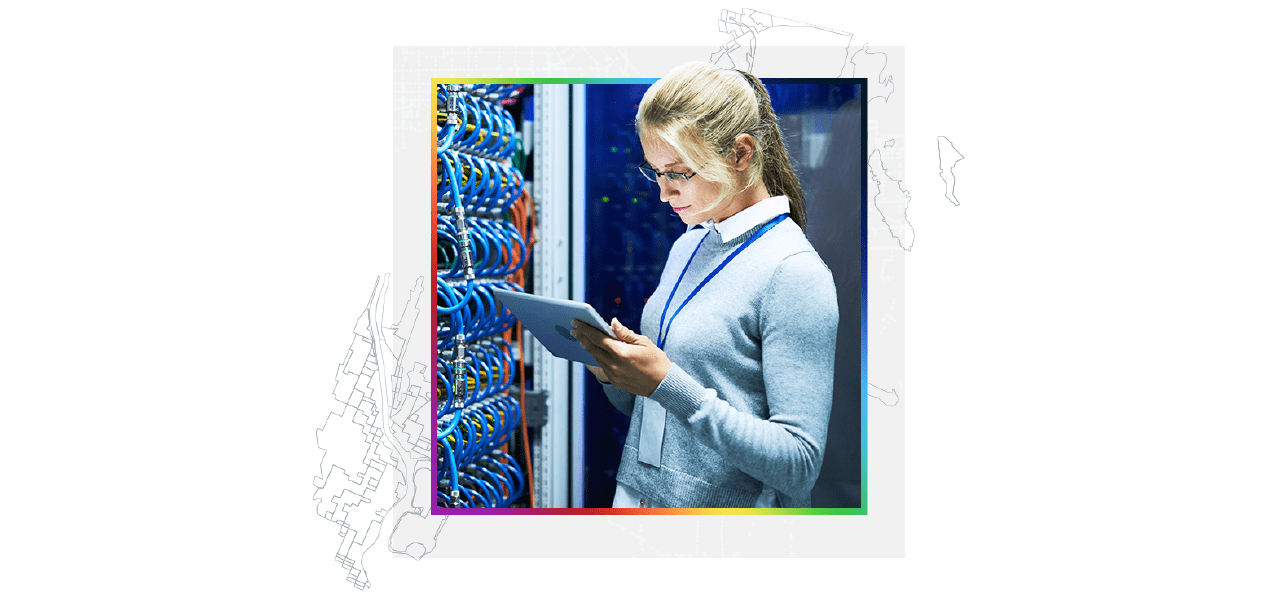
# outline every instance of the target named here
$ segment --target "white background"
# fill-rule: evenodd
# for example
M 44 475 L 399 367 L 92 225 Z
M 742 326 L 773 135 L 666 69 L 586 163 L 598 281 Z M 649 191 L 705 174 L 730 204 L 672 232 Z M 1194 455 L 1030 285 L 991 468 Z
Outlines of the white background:
M 389 9 L 332 3 L 269 6 L 230 2 L 195 10 L 174 4 L 35 4 L 0 11 L 0 243 L 5 325 L 1 354 L 6 584 L 24 596 L 127 590 L 137 596 L 208 595 L 366 597 L 448 594 L 669 594 L 674 584 L 758 595 L 984 596 L 1274 596 L 1275 389 L 1265 386 L 1276 360 L 1275 123 L 1270 17 L 1245 4 L 1070 3 L 1040 9 L 1024 3 L 869 3 L 819 9 L 816 2 L 752 8 L 853 33 L 859 42 L 906 47 L 911 90 L 907 114 L 909 214 L 917 234 L 907 265 L 907 557 L 762 565 L 759 561 L 559 562 L 398 561 L 406 573 L 360 594 L 338 580 L 332 528 L 306 509 L 316 454 L 313 405 L 326 392 L 357 313 L 391 263 L 391 55 L 393 45 L 500 43 L 465 32 L 465 6 L 421 3 Z M 518 24 L 505 45 L 718 45 L 720 4 L 683 2 L 554 8 L 517 3 L 489 18 Z M 966 158 L 957 167 L 959 207 L 944 200 L 930 141 L 946 134 Z

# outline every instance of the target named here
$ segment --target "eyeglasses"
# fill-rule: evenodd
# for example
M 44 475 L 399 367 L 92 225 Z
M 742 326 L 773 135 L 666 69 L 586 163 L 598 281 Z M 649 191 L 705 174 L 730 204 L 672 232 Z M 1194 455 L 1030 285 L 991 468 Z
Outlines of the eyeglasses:
M 648 163 L 646 162 L 637 167 L 644 177 L 652 182 L 659 183 L 659 177 L 666 177 L 667 181 L 676 184 L 682 184 L 698 174 L 696 172 L 690 173 L 674 172 L 676 171 L 662 172 L 657 171 Z

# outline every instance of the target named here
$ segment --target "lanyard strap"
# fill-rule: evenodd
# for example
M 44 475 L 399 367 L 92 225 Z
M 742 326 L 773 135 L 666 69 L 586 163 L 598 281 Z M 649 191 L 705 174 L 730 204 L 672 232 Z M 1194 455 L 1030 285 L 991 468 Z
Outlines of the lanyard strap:
M 681 311 L 697 293 L 731 261 L 740 253 L 765 233 L 789 216 L 785 213 L 777 216 L 762 227 L 736 249 L 687 296 L 672 316 L 670 322 L 666 321 L 666 314 L 684 276 L 702 244 L 710 234 L 710 231 L 701 239 L 672 289 L 663 311 L 660 321 L 658 339 L 656 344 L 659 349 L 663 349 L 672 323 Z

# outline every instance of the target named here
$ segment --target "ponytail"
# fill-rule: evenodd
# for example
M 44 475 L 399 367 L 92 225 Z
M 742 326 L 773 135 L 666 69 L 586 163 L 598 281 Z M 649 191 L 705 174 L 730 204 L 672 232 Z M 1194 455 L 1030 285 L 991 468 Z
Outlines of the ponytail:
M 759 125 L 748 132 L 757 139 L 757 148 L 761 150 L 762 168 L 762 180 L 771 196 L 784 195 L 788 198 L 790 205 L 791 217 L 804 232 L 806 228 L 806 221 L 804 193 L 798 178 L 795 174 L 790 155 L 783 142 L 778 119 L 772 108 L 768 93 L 759 79 L 749 73 L 739 70 L 738 72 L 746 79 L 755 93 L 759 110 Z

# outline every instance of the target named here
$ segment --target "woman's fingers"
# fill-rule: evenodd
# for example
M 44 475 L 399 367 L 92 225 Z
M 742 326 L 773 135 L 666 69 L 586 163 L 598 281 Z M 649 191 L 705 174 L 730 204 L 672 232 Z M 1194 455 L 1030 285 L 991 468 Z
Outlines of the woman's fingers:
M 602 356 L 610 356 L 614 352 L 606 344 L 606 340 L 613 340 L 606 335 L 595 328 L 579 320 L 574 319 L 572 335 L 579 341 L 581 346 L 585 349 L 600 363 Z
M 594 327 L 587 324 L 579 320 L 575 319 L 572 324 L 573 328 L 571 334 L 581 343 L 591 344 L 601 346 L 600 339 L 607 336 Z
M 574 319 L 572 334 L 600 365 L 606 377 L 612 384 L 630 392 L 643 395 L 650 395 L 670 369 L 671 364 L 664 353 L 646 337 L 639 335 L 623 326 L 615 319 L 610 325 L 618 340 L 584 322 Z
M 589 340 L 599 346 L 619 353 L 628 345 L 643 344 L 644 336 L 640 336 L 624 326 L 615 317 L 609 326 L 616 337 L 613 337 L 591 325 L 576 319 L 573 322 L 575 338 L 581 341 Z

